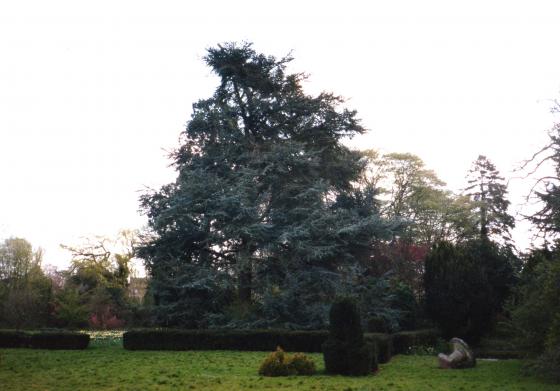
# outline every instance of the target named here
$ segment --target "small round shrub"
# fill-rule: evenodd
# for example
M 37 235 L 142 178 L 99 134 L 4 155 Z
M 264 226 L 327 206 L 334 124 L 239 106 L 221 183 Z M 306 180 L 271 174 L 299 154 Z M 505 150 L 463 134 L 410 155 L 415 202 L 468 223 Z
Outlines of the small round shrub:
M 312 375 L 316 372 L 315 363 L 308 357 L 302 353 L 296 353 L 286 358 L 287 365 L 295 371 L 297 375 Z
M 312 375 L 316 371 L 314 362 L 304 354 L 300 353 L 296 353 L 292 355 L 285 353 L 279 346 L 276 351 L 269 354 L 261 364 L 258 373 L 263 376 L 269 376 L 274 377 L 279 376 L 302 375 Z
M 269 354 L 261 364 L 259 370 L 259 374 L 265 376 L 286 376 L 295 374 L 291 368 L 289 368 L 285 361 L 286 355 L 284 351 L 279 347 L 278 347 L 276 351 Z

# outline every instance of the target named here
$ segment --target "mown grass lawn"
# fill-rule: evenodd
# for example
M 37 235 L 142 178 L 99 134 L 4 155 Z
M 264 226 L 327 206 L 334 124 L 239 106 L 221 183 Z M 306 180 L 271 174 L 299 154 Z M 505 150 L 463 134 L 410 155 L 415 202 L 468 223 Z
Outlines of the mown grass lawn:
M 376 375 L 359 378 L 324 375 L 321 354 L 311 354 L 319 370 L 317 375 L 309 377 L 289 377 L 273 378 L 261 377 L 256 372 L 267 352 L 197 351 L 171 352 L 127 351 L 115 344 L 106 344 L 91 347 L 84 351 L 55 351 L 20 349 L 0 349 L 0 391 L 49 390 L 213 390 L 364 390 L 430 390 L 560 390 L 558 385 L 546 384 L 536 379 L 522 376 L 519 371 L 521 362 L 513 360 L 495 362 L 481 361 L 475 369 L 456 371 L 436 369 L 436 358 L 427 356 L 395 356 L 390 363 L 383 365 Z

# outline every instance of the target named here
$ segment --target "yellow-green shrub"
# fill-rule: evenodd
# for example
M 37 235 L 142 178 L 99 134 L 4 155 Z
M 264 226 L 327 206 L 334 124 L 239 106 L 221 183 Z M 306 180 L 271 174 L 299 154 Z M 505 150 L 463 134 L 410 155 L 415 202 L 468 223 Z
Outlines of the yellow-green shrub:
M 303 353 L 296 353 L 292 355 L 288 355 L 287 360 L 286 358 L 287 365 L 295 370 L 297 375 L 312 375 L 316 372 L 315 363 Z
M 286 353 L 278 346 L 277 350 L 268 355 L 262 363 L 259 369 L 259 374 L 265 376 L 279 376 L 302 375 L 311 375 L 315 373 L 315 363 L 303 353 L 298 353 L 291 355 Z

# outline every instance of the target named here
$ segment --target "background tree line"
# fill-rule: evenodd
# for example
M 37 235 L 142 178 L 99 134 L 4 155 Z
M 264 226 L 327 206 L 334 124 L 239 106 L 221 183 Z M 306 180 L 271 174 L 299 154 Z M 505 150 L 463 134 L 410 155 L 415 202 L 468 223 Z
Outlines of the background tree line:
M 71 265 L 68 269 L 59 271 L 53 268 L 42 268 L 42 250 L 34 250 L 29 242 L 21 238 L 8 238 L 0 246 L 0 327 L 11 328 L 41 328 L 48 327 L 71 328 L 123 328 L 126 323 L 141 324 L 144 287 L 135 285 L 144 281 L 131 275 L 131 261 L 134 256 L 134 243 L 136 236 L 130 231 L 122 231 L 117 239 L 95 238 L 77 247 L 64 247 L 70 252 L 72 259 Z M 122 251 L 116 252 L 114 248 L 116 244 Z

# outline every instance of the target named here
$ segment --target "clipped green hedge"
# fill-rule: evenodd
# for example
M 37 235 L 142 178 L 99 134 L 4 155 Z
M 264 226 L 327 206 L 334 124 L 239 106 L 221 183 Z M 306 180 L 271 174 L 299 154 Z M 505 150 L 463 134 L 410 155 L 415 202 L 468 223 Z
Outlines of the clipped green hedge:
M 407 331 L 399 332 L 392 334 L 393 350 L 393 354 L 406 354 L 410 348 L 416 346 L 435 346 L 441 335 L 437 329 L 425 329 L 423 330 Z
M 26 335 L 23 331 L 9 330 L 0 330 L 0 348 L 16 348 L 25 347 L 26 341 Z
M 328 336 L 328 331 L 297 331 L 275 330 L 187 330 L 165 329 L 148 329 L 144 330 L 134 330 L 123 333 L 123 345 L 125 349 L 132 350 L 229 350 L 252 351 L 274 351 L 278 347 L 290 352 L 321 352 L 321 345 Z
M 63 331 L 26 331 L 0 330 L 0 348 L 21 348 L 44 349 L 62 349 L 66 350 L 85 349 L 89 346 L 90 335 L 75 332 Z
M 252 351 L 274 351 L 279 346 L 287 352 L 302 352 L 317 353 L 322 351 L 321 346 L 329 336 L 329 332 L 325 330 L 311 331 L 267 330 L 194 330 L 162 329 L 140 329 L 125 332 L 123 336 L 123 345 L 125 349 L 132 350 L 229 350 Z M 392 335 L 380 333 L 365 333 L 364 337 L 367 342 L 375 345 L 379 363 L 388 363 L 393 355 L 406 353 L 411 346 L 434 346 L 440 334 L 434 329 L 423 330 L 400 332 Z
M 47 332 L 31 333 L 28 338 L 28 347 L 36 349 L 57 349 L 72 350 L 85 349 L 88 347 L 90 340 L 90 336 L 87 334 L 71 332 L 66 332 Z
M 123 347 L 128 350 L 230 350 L 253 351 L 269 351 L 274 350 L 279 346 L 287 352 L 300 352 L 317 353 L 322 352 L 321 345 L 328 339 L 329 332 L 325 330 L 311 331 L 265 330 L 201 330 L 157 329 L 139 329 L 125 332 L 123 336 Z M 367 341 L 375 346 L 379 363 L 387 363 L 392 357 L 392 335 L 376 333 L 367 333 L 363 335 Z

